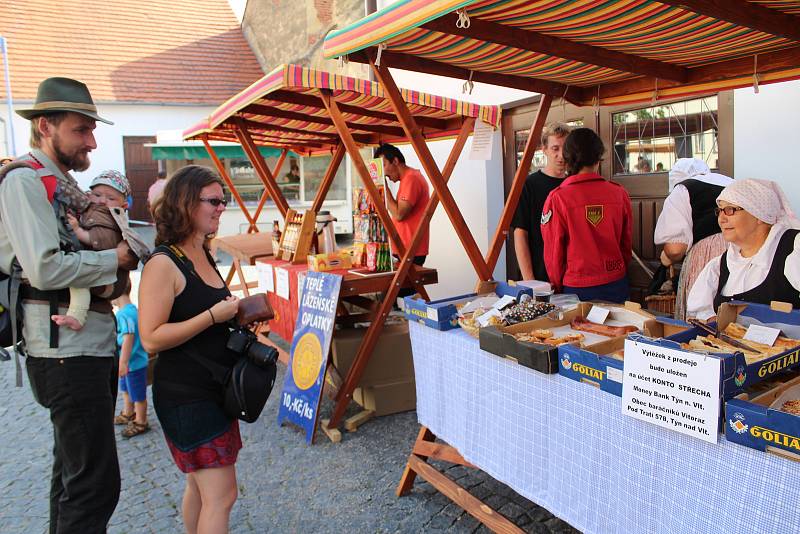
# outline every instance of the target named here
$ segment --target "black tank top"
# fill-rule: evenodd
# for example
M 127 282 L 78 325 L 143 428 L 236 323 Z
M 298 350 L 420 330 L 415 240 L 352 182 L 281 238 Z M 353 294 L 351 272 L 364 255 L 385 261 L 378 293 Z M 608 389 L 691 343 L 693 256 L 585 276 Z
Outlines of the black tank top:
M 754 288 L 739 294 L 728 296 L 722 296 L 722 291 L 729 277 L 729 270 L 727 264 L 727 251 L 720 257 L 720 274 L 718 286 L 714 301 L 714 310 L 717 311 L 721 303 L 736 300 L 770 305 L 772 301 L 788 302 L 796 309 L 800 308 L 800 292 L 789 282 L 784 273 L 786 259 L 793 252 L 795 239 L 800 230 L 790 229 L 784 232 L 780 239 L 767 276 L 763 282 Z
M 692 212 L 692 226 L 693 242 L 696 243 L 708 236 L 720 233 L 720 229 L 714 209 L 716 206 L 716 199 L 722 191 L 724 187 L 703 182 L 699 180 L 690 179 L 682 181 L 679 185 L 682 185 L 688 190 Z
M 163 406 L 174 406 L 202 400 L 221 401 L 223 391 L 221 377 L 215 376 L 190 354 L 198 354 L 226 368 L 231 368 L 238 359 L 238 355 L 226 348 L 230 329 L 224 324 L 216 324 L 207 328 L 182 345 L 160 352 L 154 371 L 154 395 Z M 167 246 L 159 246 L 154 250 L 154 254 L 164 254 L 171 258 L 186 279 L 186 285 L 183 291 L 175 297 L 168 321 L 173 322 L 185 321 L 203 312 L 231 294 L 227 287 L 215 288 L 206 284 L 195 271 L 188 259 L 182 260 Z M 207 252 L 208 261 L 214 266 L 213 260 Z

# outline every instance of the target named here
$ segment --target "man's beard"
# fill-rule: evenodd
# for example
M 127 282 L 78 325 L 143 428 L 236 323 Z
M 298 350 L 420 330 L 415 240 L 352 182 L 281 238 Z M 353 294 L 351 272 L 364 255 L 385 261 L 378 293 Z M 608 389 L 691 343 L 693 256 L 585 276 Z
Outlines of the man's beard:
M 61 148 L 60 139 L 56 136 L 54 136 L 53 143 L 53 149 L 57 158 L 60 163 L 69 169 L 79 172 L 85 171 L 89 168 L 90 164 L 88 153 L 84 152 L 76 152 L 71 155 L 66 154 Z

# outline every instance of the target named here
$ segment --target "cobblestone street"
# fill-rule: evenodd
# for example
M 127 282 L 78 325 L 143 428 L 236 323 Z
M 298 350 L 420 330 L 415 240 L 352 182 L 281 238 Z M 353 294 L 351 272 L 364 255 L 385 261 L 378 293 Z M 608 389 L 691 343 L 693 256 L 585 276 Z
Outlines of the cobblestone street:
M 479 523 L 426 483 L 418 482 L 409 496 L 398 498 L 393 494 L 418 429 L 415 412 L 373 419 L 354 433 L 345 433 L 340 444 L 332 444 L 321 434 L 313 446 L 306 446 L 299 431 L 275 425 L 278 395 L 274 392 L 259 422 L 241 425 L 244 446 L 237 462 L 240 496 L 231 516 L 232 533 L 295 532 L 409 532 L 436 531 L 462 532 L 487 531 Z M 21 390 L 14 387 L 14 362 L 0 362 L 0 423 L 4 429 L 0 449 L 0 533 L 44 533 L 47 527 L 49 478 L 51 465 L 52 432 L 47 411 L 34 402 L 27 381 Z M 113 534 L 151 532 L 181 532 L 180 508 L 184 478 L 171 460 L 155 415 L 150 408 L 151 432 L 129 440 L 117 439 L 122 475 L 122 494 L 109 530 Z M 529 532 L 574 532 L 570 526 L 482 473 L 476 474 L 462 467 L 452 467 L 447 474 Z M 281 365 L 276 389 L 282 382 L 284 369 Z M 322 410 L 329 411 L 332 406 L 328 401 Z

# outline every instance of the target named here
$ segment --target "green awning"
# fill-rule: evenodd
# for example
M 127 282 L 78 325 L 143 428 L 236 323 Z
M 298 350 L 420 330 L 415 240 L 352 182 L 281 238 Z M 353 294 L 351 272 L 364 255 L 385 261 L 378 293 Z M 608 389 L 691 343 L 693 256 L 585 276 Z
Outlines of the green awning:
M 190 160 L 207 159 L 210 157 L 204 146 L 150 146 L 153 160 Z M 240 145 L 211 146 L 217 156 L 222 159 L 242 159 L 246 158 L 245 152 Z M 280 149 L 269 147 L 259 147 L 260 154 L 265 157 L 279 157 L 281 153 Z M 288 155 L 296 157 L 295 153 L 289 152 Z

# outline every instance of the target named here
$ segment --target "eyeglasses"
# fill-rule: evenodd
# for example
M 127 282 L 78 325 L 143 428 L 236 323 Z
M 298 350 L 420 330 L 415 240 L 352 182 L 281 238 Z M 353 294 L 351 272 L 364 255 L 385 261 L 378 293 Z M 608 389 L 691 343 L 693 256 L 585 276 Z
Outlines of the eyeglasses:
M 718 207 L 714 209 L 715 215 L 718 217 L 720 213 L 724 213 L 728 217 L 733 216 L 737 211 L 745 210 L 741 207 L 731 206 L 727 206 L 723 208 Z
M 219 207 L 220 205 L 225 206 L 227 206 L 228 202 L 226 199 L 222 198 L 204 198 L 200 197 L 199 200 L 210 204 L 214 207 Z

